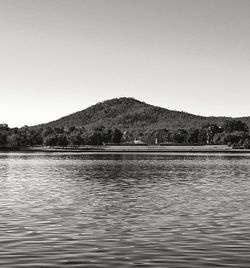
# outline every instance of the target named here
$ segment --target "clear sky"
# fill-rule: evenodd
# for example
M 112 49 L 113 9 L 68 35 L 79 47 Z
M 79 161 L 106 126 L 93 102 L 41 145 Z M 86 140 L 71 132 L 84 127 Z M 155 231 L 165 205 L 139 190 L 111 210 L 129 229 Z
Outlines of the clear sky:
M 0 122 L 8 123 L 11 127 L 36 124 L 50 121 L 77 111 L 82 110 L 93 104 L 111 98 L 125 96 L 134 97 L 145 102 L 170 109 L 181 110 L 202 115 L 250 116 L 250 0 L 97 0 L 0 0 Z

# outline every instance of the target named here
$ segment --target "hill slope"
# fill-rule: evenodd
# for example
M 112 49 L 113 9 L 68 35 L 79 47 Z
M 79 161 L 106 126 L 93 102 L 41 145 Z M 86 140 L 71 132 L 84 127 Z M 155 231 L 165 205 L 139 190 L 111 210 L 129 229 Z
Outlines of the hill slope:
M 183 112 L 175 111 L 150 105 L 132 98 L 117 98 L 98 103 L 86 109 L 69 115 L 48 123 L 46 124 L 39 125 L 39 127 L 51 126 L 52 127 L 71 127 L 69 126 L 84 127 L 87 129 L 102 125 L 106 127 L 112 128 L 116 127 L 122 130 L 128 130 L 161 128 L 172 129 L 183 128 L 187 129 L 194 128 L 198 128 L 207 123 L 214 123 L 221 126 L 225 120 L 233 118 L 225 117 L 207 117 L 199 116 Z M 237 120 L 241 120 L 247 124 L 250 129 L 250 115 L 249 117 L 237 118 Z

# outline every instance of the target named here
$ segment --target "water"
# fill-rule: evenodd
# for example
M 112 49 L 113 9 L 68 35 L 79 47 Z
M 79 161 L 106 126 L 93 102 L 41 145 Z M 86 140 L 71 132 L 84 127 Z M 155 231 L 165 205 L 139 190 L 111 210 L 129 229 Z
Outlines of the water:
M 250 156 L 188 155 L 140 155 L 118 154 L 111 155 L 51 154 L 2 154 L 0 156 L 0 267 L 158 267 L 250 267 Z

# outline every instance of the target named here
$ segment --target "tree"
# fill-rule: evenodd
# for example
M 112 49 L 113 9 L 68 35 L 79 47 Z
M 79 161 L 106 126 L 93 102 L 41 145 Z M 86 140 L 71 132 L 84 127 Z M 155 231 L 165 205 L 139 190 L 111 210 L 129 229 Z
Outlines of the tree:
M 63 147 L 67 147 L 67 146 L 69 143 L 67 137 L 65 133 L 60 133 L 59 135 L 58 133 L 57 140 L 57 145 Z
M 0 146 L 3 147 L 7 146 L 7 137 L 9 134 L 10 130 L 7 124 L 0 124 Z
M 106 128 L 101 132 L 102 138 L 104 143 L 108 143 L 111 142 L 112 138 L 112 130 L 110 129 Z
M 7 137 L 8 146 L 12 148 L 16 148 L 20 146 L 20 138 L 19 134 L 15 133 L 12 134 Z
M 31 137 L 32 143 L 34 145 L 42 145 L 43 141 L 42 134 L 43 129 L 42 128 L 38 128 L 40 129 L 32 130 L 30 131 L 31 135 L 30 133 Z
M 163 128 L 158 128 L 160 129 L 150 129 L 143 133 L 142 141 L 148 144 L 155 144 L 157 140 L 157 143 L 165 143 L 170 141 L 170 133 L 167 129 Z
M 51 127 L 45 127 L 47 128 L 43 129 L 42 133 L 42 137 L 44 138 L 53 133 L 53 131 Z
M 5 147 L 7 144 L 7 134 L 5 133 L 0 132 L 0 145 L 1 147 Z
M 193 128 L 189 130 L 188 133 L 188 143 L 192 144 L 196 144 L 198 143 L 199 133 L 200 132 L 199 129 L 195 129 Z
M 73 132 L 77 129 L 76 128 L 75 126 L 71 126 L 70 128 L 69 126 L 68 132 Z
M 115 128 L 112 132 L 112 142 L 115 143 L 120 143 L 121 141 L 122 135 L 123 135 L 121 131 L 120 130 L 116 128 L 116 130 Z
M 246 149 L 250 149 L 250 138 L 246 138 L 243 144 L 243 148 Z
M 241 131 L 234 131 L 230 133 L 225 133 L 225 143 L 228 144 L 233 144 L 237 145 L 240 141 L 241 139 L 245 140 L 246 138 L 247 137 L 245 132 Z
M 64 129 L 62 128 L 56 127 L 53 129 L 53 133 L 54 132 L 57 134 L 63 134 L 64 133 Z
M 132 135 L 131 131 L 124 131 L 122 138 L 122 142 L 127 143 L 134 141 L 133 140 L 133 133 Z
M 188 132 L 184 129 L 178 129 L 174 131 L 171 135 L 171 140 L 176 143 L 186 143 L 187 141 Z
M 81 139 L 82 138 L 83 138 L 82 136 L 84 136 L 84 141 L 85 144 L 94 145 L 102 145 L 103 143 L 102 137 L 100 132 L 92 131 L 88 132 L 87 132 L 81 135 Z
M 215 124 L 207 124 L 202 127 L 199 134 L 198 140 L 200 144 L 213 144 L 213 138 L 216 133 L 220 133 L 222 132 L 222 128 L 219 127 Z
M 215 135 L 213 137 L 213 144 L 221 145 L 226 144 L 226 135 L 223 131 L 222 133 L 215 133 Z
M 44 142 L 45 146 L 48 146 L 53 147 L 57 145 L 57 137 L 56 135 L 52 133 L 53 134 L 50 134 L 44 138 Z
M 223 130 L 227 133 L 231 133 L 235 131 L 249 132 L 248 131 L 248 126 L 246 124 L 239 120 L 226 120 L 224 124 L 222 128 L 223 128 Z
M 75 131 L 69 134 L 69 139 L 70 145 L 74 147 L 79 147 L 77 146 L 81 145 L 82 141 L 81 136 L 81 132 L 79 131 Z

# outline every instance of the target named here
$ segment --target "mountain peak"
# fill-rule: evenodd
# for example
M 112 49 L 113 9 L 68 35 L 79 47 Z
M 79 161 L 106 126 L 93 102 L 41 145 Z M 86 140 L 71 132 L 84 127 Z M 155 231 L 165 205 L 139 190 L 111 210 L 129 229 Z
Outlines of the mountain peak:
M 138 100 L 133 97 L 122 97 L 118 98 L 115 98 L 107 100 L 105 100 L 94 105 L 105 104 L 112 105 L 124 103 L 122 104 L 129 104 L 142 103 L 140 104 L 144 103 Z

